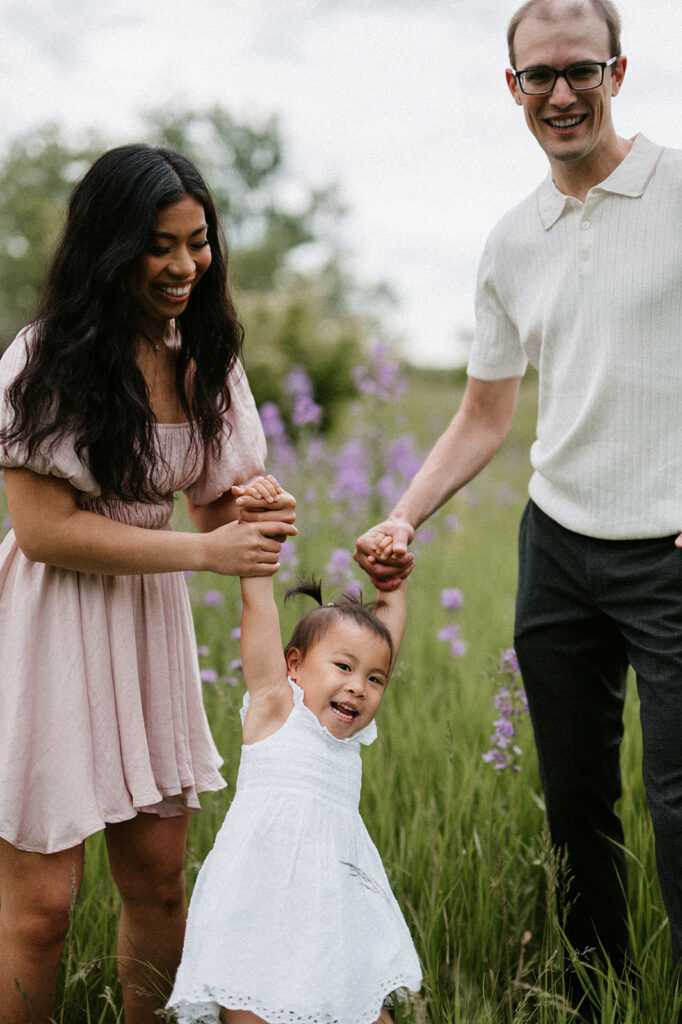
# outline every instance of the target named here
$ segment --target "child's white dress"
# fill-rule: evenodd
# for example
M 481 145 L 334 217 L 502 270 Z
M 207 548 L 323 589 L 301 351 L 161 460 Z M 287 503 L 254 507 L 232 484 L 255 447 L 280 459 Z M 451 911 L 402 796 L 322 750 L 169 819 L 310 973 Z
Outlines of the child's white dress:
M 248 1010 L 272 1024 L 371 1024 L 378 1019 L 385 996 L 398 988 L 420 989 L 421 972 L 417 954 L 379 857 L 358 811 L 361 783 L 360 745 L 377 738 L 374 721 L 349 739 L 335 739 L 303 703 L 303 691 L 291 680 L 295 706 L 282 728 L 259 742 L 243 746 L 236 795 L 211 851 L 199 874 L 190 907 L 183 955 L 170 1002 L 182 1024 L 218 1021 L 219 1006 Z M 249 699 L 245 696 L 242 719 Z

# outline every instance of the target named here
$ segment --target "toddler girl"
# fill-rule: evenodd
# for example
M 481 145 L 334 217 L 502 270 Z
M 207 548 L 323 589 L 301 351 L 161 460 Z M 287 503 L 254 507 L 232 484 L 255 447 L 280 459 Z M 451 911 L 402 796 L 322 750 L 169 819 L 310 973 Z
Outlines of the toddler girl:
M 271 577 L 241 579 L 243 603 L 241 640 L 243 671 L 248 691 L 242 708 L 243 744 L 236 794 L 213 848 L 199 874 L 190 908 L 183 956 L 169 1005 L 177 1011 L 181 1023 L 268 1024 L 378 1024 L 392 1021 L 383 1005 L 385 996 L 399 988 L 420 989 L 421 965 L 378 854 L 358 813 L 361 781 L 360 744 L 370 744 L 376 737 L 375 717 L 394 665 L 405 622 L 405 585 L 380 597 L 374 611 L 348 598 L 310 611 L 299 621 L 283 654 Z M 261 499 L 264 510 L 283 494 L 274 477 L 259 477 L 246 487 L 232 488 L 237 498 Z

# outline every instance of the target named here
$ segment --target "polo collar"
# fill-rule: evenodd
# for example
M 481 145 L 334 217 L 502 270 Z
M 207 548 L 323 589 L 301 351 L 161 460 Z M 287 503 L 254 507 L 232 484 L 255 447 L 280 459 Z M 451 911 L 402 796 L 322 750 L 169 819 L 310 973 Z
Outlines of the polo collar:
M 637 134 L 627 155 L 605 180 L 592 188 L 588 194 L 586 202 L 593 193 L 609 193 L 634 198 L 642 196 L 652 178 L 657 164 L 663 151 L 663 147 L 653 143 L 641 134 Z M 573 197 L 568 196 L 558 190 L 553 181 L 550 173 L 538 188 L 538 212 L 544 228 L 548 230 L 557 222 L 566 208 L 581 202 Z

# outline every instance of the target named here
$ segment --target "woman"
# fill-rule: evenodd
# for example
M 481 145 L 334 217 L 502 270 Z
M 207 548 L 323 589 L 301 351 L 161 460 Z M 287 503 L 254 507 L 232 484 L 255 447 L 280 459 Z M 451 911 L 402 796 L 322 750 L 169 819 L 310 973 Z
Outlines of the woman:
M 81 884 L 85 837 L 104 828 L 111 869 L 122 900 L 119 952 L 126 1024 L 152 1023 L 156 1004 L 144 993 L 144 963 L 172 978 L 180 955 L 185 921 L 184 861 L 188 811 L 199 807 L 197 792 L 224 786 L 201 700 L 193 627 L 182 571 L 206 570 L 229 575 L 272 575 L 284 535 L 295 533 L 292 500 L 283 495 L 269 522 L 239 522 L 230 487 L 262 471 L 265 448 L 262 430 L 238 356 L 243 335 L 226 287 L 226 256 L 215 207 L 200 175 L 186 159 L 169 150 L 126 145 L 103 154 L 75 189 L 36 322 L 17 337 L 0 362 L 0 456 L 13 528 L 0 547 L 0 1018 L 4 1024 L 44 1024 L 52 1012 L 57 967 L 68 926 L 72 890 Z M 190 516 L 201 533 L 171 532 L 168 528 L 176 490 L 185 491 Z

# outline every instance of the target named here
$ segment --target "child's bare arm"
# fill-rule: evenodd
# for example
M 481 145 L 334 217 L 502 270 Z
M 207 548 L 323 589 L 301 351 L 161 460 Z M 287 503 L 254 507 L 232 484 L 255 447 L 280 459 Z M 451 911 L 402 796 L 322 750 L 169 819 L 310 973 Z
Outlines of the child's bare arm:
M 246 686 L 253 697 L 259 691 L 272 689 L 286 679 L 286 665 L 282 648 L 278 610 L 274 598 L 272 577 L 241 577 L 242 607 L 241 643 L 242 665 Z M 253 507 L 258 503 L 265 507 L 279 503 L 283 492 L 274 477 L 258 477 L 246 485 L 233 487 L 233 493 Z
M 242 594 L 241 647 L 242 668 L 246 685 L 253 697 L 259 690 L 271 687 L 286 678 L 286 664 L 283 653 L 278 612 L 274 598 L 272 577 L 241 577 Z
M 406 622 L 407 602 L 406 598 L 407 586 L 406 580 L 402 580 L 397 587 L 389 591 L 378 591 L 375 609 L 375 614 L 384 624 L 390 633 L 393 645 L 393 659 L 391 664 L 390 671 L 394 668 L 403 637 Z

